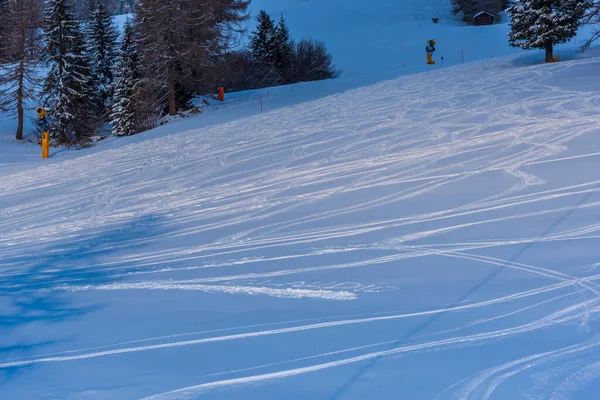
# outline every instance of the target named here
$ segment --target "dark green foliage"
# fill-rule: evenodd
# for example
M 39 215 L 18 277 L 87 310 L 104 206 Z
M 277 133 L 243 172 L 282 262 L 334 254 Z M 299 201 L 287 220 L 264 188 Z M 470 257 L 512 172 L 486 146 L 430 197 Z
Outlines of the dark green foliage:
M 575 36 L 587 9 L 592 6 L 591 0 L 516 0 L 507 10 L 511 17 L 509 40 L 511 46 L 526 49 L 546 49 L 546 62 L 553 62 L 553 46 L 562 43 L 566 42 Z
M 249 47 L 251 55 L 261 64 L 266 67 L 273 67 L 275 62 L 277 47 L 275 42 L 276 28 L 273 20 L 267 12 L 263 10 L 261 10 L 256 18 L 258 23 L 255 31 L 253 31 Z
M 94 85 L 89 57 L 86 51 L 86 43 L 78 21 L 74 19 L 69 0 L 50 0 L 47 4 L 45 33 L 47 49 L 46 54 L 46 60 L 50 69 L 44 85 L 44 93 L 53 118 L 53 123 L 50 131 L 52 136 L 67 144 L 84 140 L 95 133 L 98 124 L 95 113 L 96 97 L 97 89 Z
M 117 61 L 114 70 L 115 75 L 112 90 L 113 94 L 110 117 L 110 121 L 114 135 L 119 136 L 125 136 L 132 135 L 139 132 L 140 128 L 140 119 L 136 110 L 135 98 L 136 92 L 141 80 L 139 68 L 139 57 L 137 52 L 135 32 L 131 23 L 128 21 L 125 26 Z
M 292 80 L 292 66 L 294 42 L 290 39 L 289 30 L 286 21 L 282 14 L 277 25 L 274 38 L 275 48 L 274 64 L 276 68 L 282 84 L 290 83 Z
M 289 30 L 283 14 L 276 25 L 266 11 L 262 10 L 257 17 L 257 28 L 252 34 L 248 52 L 250 59 L 242 53 L 237 53 L 231 57 L 245 72 L 240 81 L 231 85 L 235 87 L 243 87 L 247 89 L 309 81 L 336 78 L 339 74 L 332 62 L 332 55 L 328 53 L 324 44 L 309 38 L 296 43 L 291 40 Z
M 116 45 L 118 34 L 110 16 L 104 4 L 103 0 L 97 0 L 88 23 L 87 49 L 91 60 L 93 71 L 92 71 L 98 90 L 98 108 L 100 114 L 104 114 L 107 110 L 109 106 L 110 92 L 111 85 L 113 81 L 113 69 L 116 59 Z

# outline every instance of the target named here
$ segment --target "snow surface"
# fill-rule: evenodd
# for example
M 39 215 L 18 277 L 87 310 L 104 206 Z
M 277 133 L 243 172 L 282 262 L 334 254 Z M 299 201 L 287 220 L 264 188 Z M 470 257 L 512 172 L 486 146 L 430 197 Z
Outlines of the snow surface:
M 600 389 L 600 270 L 600 191 L 599 166 L 600 52 L 549 65 L 536 64 L 537 53 L 467 63 L 363 86 L 386 76 L 386 72 L 348 76 L 338 80 L 227 95 L 227 101 L 199 116 L 171 123 L 140 136 L 106 140 L 82 151 L 52 149 L 51 160 L 39 160 L 39 146 L 0 142 L 0 396 L 9 399 L 364 399 L 596 399 Z M 258 95 L 263 95 L 265 113 L 259 113 Z M 448 24 L 448 38 L 457 26 Z

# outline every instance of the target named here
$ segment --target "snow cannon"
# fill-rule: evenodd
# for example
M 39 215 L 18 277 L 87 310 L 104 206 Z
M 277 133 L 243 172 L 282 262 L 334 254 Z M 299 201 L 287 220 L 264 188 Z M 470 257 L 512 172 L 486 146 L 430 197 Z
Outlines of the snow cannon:
M 433 54 L 435 51 L 435 44 L 436 44 L 435 40 L 432 39 L 427 42 L 426 50 L 427 56 L 427 65 L 432 65 L 436 63 L 433 59 Z
M 37 106 L 36 111 L 38 118 L 38 125 L 42 131 L 42 158 L 49 158 L 49 136 L 48 127 L 46 119 L 47 112 L 43 106 Z
M 38 121 L 45 121 L 45 120 L 47 113 L 44 107 L 40 106 L 39 105 L 36 109 L 36 112 L 38 117 Z

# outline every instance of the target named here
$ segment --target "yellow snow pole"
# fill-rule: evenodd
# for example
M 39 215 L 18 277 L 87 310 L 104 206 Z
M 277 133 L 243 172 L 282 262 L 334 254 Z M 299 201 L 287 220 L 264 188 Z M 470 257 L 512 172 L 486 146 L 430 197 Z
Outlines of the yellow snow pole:
M 46 159 L 49 158 L 49 132 L 42 132 L 42 158 Z

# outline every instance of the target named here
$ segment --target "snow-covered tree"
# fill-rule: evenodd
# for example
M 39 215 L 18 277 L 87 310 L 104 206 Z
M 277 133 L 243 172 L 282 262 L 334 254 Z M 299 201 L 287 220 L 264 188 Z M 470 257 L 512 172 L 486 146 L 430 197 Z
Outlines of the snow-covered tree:
M 507 10 L 511 18 L 509 41 L 511 46 L 526 49 L 545 49 L 545 62 L 553 62 L 553 47 L 558 44 L 566 42 L 575 36 L 587 9 L 592 5 L 592 0 L 513 0 L 512 4 Z
M 135 134 L 139 131 L 138 120 L 134 98 L 136 89 L 140 82 L 139 63 L 139 58 L 137 53 L 135 33 L 132 24 L 128 21 L 125 26 L 122 40 L 118 56 L 118 60 L 114 68 L 115 76 L 113 87 L 113 97 L 110 116 L 110 121 L 114 135 L 119 136 L 126 136 Z
M 32 103 L 36 100 L 39 81 L 36 71 L 40 62 L 41 44 L 42 40 L 39 30 L 41 23 L 41 11 L 38 0 L 14 0 L 9 3 L 9 7 L 3 10 L 3 19 L 10 22 L 11 29 L 0 32 L 0 41 L 3 45 L 3 51 L 0 55 L 0 109 L 7 111 L 17 119 L 16 140 L 22 140 L 23 136 L 24 112 L 28 103 Z
M 118 34 L 111 18 L 104 4 L 103 0 L 97 0 L 88 23 L 88 33 L 87 37 L 88 45 L 88 51 L 91 61 L 93 75 L 99 91 L 98 95 L 100 110 L 103 115 L 109 106 L 110 93 L 110 89 L 113 79 L 113 69 L 116 58 L 116 46 Z
M 66 143 L 72 142 L 72 135 L 79 140 L 91 135 L 96 130 L 97 122 L 94 115 L 97 103 L 97 89 L 94 85 L 94 81 L 89 57 L 86 52 L 86 43 L 78 21 L 73 18 L 70 0 L 48 0 L 45 16 L 45 33 L 47 49 L 46 54 L 48 65 L 50 69 L 44 85 L 44 93 L 51 108 L 53 123 L 51 127 L 51 135 Z

